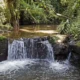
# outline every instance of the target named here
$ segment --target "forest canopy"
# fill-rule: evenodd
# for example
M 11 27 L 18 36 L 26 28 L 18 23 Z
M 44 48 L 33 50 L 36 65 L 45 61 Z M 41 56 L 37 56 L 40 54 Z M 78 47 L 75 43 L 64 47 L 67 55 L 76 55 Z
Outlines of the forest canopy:
M 58 30 L 61 34 L 68 34 L 73 36 L 75 40 L 76 39 L 80 39 L 80 20 L 79 22 L 80 18 L 80 0 L 0 0 L 0 29 L 11 29 L 11 25 L 12 27 L 16 27 L 20 25 L 33 24 L 57 24 L 59 25 Z

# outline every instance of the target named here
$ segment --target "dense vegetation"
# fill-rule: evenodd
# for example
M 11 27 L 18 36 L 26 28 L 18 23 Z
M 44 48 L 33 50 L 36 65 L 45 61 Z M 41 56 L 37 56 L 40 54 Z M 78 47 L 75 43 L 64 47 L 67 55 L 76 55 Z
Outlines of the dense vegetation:
M 79 23 L 80 15 L 80 0 L 2 0 L 0 1 L 4 1 L 5 6 L 3 7 L 1 2 L 0 4 L 0 29 L 12 29 L 9 27 L 13 26 L 14 27 L 18 27 L 21 23 L 22 25 L 25 24 L 59 24 L 60 26 L 58 28 L 59 32 L 63 34 L 67 34 L 72 35 L 72 37 L 75 39 L 80 39 L 80 23 L 79 25 L 80 21 Z
M 60 24 L 59 29 L 60 33 L 64 34 L 68 34 L 71 35 L 76 41 L 78 39 L 79 41 L 80 37 L 80 0 L 69 0 L 71 1 L 67 0 L 66 1 L 65 5 L 67 2 L 67 8 L 62 14 L 62 16 L 65 18 L 62 19 L 62 23 Z

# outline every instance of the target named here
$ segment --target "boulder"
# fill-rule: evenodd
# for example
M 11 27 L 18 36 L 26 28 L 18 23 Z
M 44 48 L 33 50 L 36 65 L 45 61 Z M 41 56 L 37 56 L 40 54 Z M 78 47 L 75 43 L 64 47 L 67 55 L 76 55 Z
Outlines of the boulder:
M 67 59 L 70 52 L 69 45 L 68 43 L 70 39 L 70 36 L 69 35 L 65 35 L 57 34 L 58 35 L 54 35 L 48 38 L 53 47 L 55 59 L 58 60 L 66 60 Z
M 73 41 L 75 42 L 71 41 L 69 44 L 71 52 L 72 52 L 72 60 L 80 60 L 80 41 Z
M 47 37 L 35 37 L 37 38 L 32 38 L 24 39 L 24 41 L 27 53 L 27 57 L 30 58 L 35 58 L 33 59 L 37 58 L 41 59 L 45 59 L 47 55 L 47 49 L 46 45 L 42 44 L 42 42 L 47 40 Z
M 63 60 L 67 59 L 68 55 L 70 51 L 69 49 L 69 45 L 62 43 L 55 43 L 53 46 L 55 58 L 57 60 Z
M 0 61 L 6 60 L 7 59 L 8 51 L 8 40 L 7 39 L 4 39 L 0 40 Z

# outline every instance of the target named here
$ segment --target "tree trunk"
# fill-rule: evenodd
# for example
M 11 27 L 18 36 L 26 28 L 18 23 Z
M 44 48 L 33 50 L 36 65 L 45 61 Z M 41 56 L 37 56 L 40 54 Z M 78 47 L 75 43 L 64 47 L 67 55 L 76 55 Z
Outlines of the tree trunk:
M 14 29 L 14 30 L 18 31 L 16 30 L 19 30 L 19 20 L 18 15 L 19 17 L 19 12 L 17 11 L 16 13 L 16 9 L 17 9 L 14 4 L 14 1 L 10 0 L 7 0 L 7 5 L 9 9 L 11 17 L 10 22 Z M 16 5 L 17 5 L 17 4 L 16 3 Z
M 14 22 L 13 20 L 13 27 L 15 31 L 19 31 L 19 20 L 15 20 Z

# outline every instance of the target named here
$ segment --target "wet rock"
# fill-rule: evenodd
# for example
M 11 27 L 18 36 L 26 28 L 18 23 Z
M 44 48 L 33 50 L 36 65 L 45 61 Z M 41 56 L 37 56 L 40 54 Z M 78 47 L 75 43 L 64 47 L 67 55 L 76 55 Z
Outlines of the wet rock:
M 43 41 L 47 40 L 47 37 L 42 37 L 44 38 L 38 37 L 34 38 L 32 38 L 24 39 L 24 44 L 26 48 L 27 56 L 28 58 L 32 58 L 36 59 L 37 58 L 41 59 L 45 59 L 47 54 L 47 53 L 46 49 L 47 50 L 46 46 L 41 43 Z
M 28 51 L 27 50 L 28 55 L 27 53 L 28 58 L 32 58 L 31 57 L 32 54 L 33 58 L 45 59 L 47 55 L 47 47 L 40 42 L 44 41 L 43 42 L 47 40 L 49 40 L 50 42 L 50 38 L 51 39 L 53 39 L 49 36 L 45 37 L 41 37 L 43 38 L 39 37 L 34 38 L 30 39 L 32 38 L 26 39 L 25 40 L 27 41 L 24 41 L 26 46 L 26 48 Z M 53 49 L 55 58 L 57 60 L 62 60 L 67 59 L 68 55 L 70 51 L 69 46 L 68 44 L 55 42 L 55 40 L 52 44 L 52 40 L 50 43 L 51 43 L 52 46 L 53 44 Z M 31 49 L 32 49 L 32 50 L 31 51 Z
M 57 43 L 53 45 L 55 58 L 57 60 L 62 60 L 67 59 L 69 52 L 69 46 L 65 44 L 61 43 Z
M 67 59 L 70 51 L 68 43 L 69 39 L 69 36 L 65 35 L 60 35 L 59 34 L 49 37 L 49 40 L 53 47 L 55 59 L 58 60 L 63 60 Z
M 0 61 L 6 60 L 7 59 L 8 51 L 8 40 L 6 39 L 2 39 L 4 40 L 0 40 Z
M 49 40 L 51 40 L 51 42 L 62 43 L 68 43 L 70 39 L 70 36 L 66 35 L 56 34 L 58 35 L 54 35 L 50 37 L 49 36 Z
M 48 37 L 46 36 L 44 37 L 42 37 L 41 40 L 43 41 L 48 40 Z
M 47 47 L 41 43 L 37 43 L 37 46 L 38 58 L 43 59 L 45 59 L 47 55 Z
M 75 41 L 71 41 L 69 44 L 71 52 L 72 52 L 72 60 L 80 60 L 80 41 L 76 41 L 75 43 Z
M 62 60 L 67 59 L 68 55 L 70 51 L 69 49 L 69 45 L 68 44 L 55 42 L 55 40 L 52 44 L 53 39 L 49 36 L 47 37 L 46 35 L 45 37 L 41 37 L 29 38 L 25 38 L 21 40 L 24 42 L 24 48 L 26 49 L 25 53 L 26 51 L 26 57 L 28 58 L 32 58 L 30 59 L 34 58 L 33 59 L 39 58 L 38 59 L 53 58 L 51 57 L 52 55 L 53 54 L 56 60 Z

